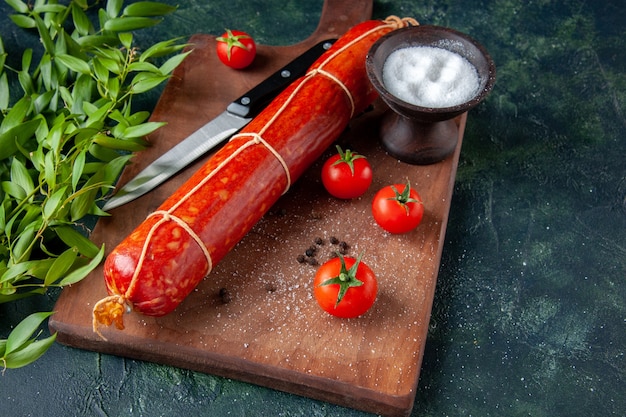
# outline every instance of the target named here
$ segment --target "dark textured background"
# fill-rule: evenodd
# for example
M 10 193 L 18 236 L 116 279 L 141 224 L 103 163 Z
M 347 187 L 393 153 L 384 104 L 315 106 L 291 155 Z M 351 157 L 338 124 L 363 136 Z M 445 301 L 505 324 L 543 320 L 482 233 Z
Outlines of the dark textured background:
M 578 0 L 516 2 L 512 0 L 384 1 L 374 1 L 374 17 L 381 18 L 391 14 L 416 17 L 421 23 L 449 26 L 475 37 L 489 50 L 498 68 L 497 85 L 487 100 L 470 113 L 459 167 L 431 324 L 413 416 L 592 416 L 623 415 L 626 405 L 626 168 L 626 62 L 623 30 L 626 13 L 621 1 L 593 2 Z M 56 344 L 43 358 L 26 368 L 6 371 L 0 378 L 0 416 L 270 416 L 364 416 L 368 414 L 252 385 L 200 373 L 78 350 Z M 286 45 L 305 39 L 316 28 L 323 1 L 167 1 L 180 7 L 163 25 L 136 35 L 151 42 L 200 32 L 218 34 L 226 27 L 249 31 L 261 44 Z M 5 337 L 13 324 L 32 311 L 52 308 L 57 293 L 0 307 L 0 335 Z M 10 10 L 3 1 L 0 5 L 0 30 L 8 53 L 20 57 L 22 48 L 37 40 L 13 28 L 6 15 Z M 141 103 L 148 108 L 155 105 L 157 94 Z

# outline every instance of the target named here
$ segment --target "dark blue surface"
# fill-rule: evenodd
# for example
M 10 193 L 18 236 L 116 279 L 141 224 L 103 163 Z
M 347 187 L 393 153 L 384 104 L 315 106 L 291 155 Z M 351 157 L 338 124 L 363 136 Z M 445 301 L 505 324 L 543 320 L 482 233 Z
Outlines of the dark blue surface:
M 431 324 L 413 416 L 596 416 L 623 415 L 626 408 L 626 150 L 626 61 L 623 31 L 626 14 L 622 2 L 550 1 L 388 1 L 375 1 L 374 17 L 413 16 L 422 23 L 448 26 L 472 35 L 490 51 L 498 68 L 498 81 L 490 97 L 469 115 L 451 211 Z M 40 360 L 26 368 L 6 371 L 0 378 L 0 415 L 5 416 L 175 416 L 366 416 L 364 413 L 248 384 L 184 370 L 68 348 L 57 344 Z M 141 35 L 149 38 L 186 37 L 196 32 L 218 34 L 225 26 L 249 31 L 263 44 L 286 45 L 304 39 L 317 27 L 322 1 L 180 1 L 178 13 L 167 18 L 166 23 Z M 57 296 L 53 292 L 47 298 L 0 306 L 0 335 L 5 336 L 11 325 L 34 309 L 51 308 Z M 8 6 L 0 4 L 0 30 L 8 51 L 34 41 L 11 28 L 6 16 Z

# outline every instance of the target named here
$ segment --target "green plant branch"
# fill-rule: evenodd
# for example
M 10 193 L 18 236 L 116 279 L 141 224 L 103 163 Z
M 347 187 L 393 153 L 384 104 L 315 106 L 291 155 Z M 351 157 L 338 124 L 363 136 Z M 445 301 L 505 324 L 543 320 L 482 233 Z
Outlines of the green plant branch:
M 105 216 L 98 204 L 113 187 L 119 175 L 133 153 L 147 147 L 144 138 L 165 123 L 149 121 L 150 112 L 133 112 L 133 99 L 163 83 L 188 54 L 183 49 L 188 46 L 176 39 L 159 42 L 144 48 L 134 45 L 133 32 L 159 23 L 164 16 L 175 11 L 175 7 L 152 1 L 136 2 L 124 7 L 122 0 L 108 0 L 102 9 L 99 1 L 71 0 L 65 5 L 52 0 L 39 0 L 28 4 L 20 0 L 4 0 L 16 11 L 10 18 L 16 26 L 26 31 L 35 31 L 39 37 L 41 50 L 26 49 L 22 51 L 21 68 L 6 65 L 7 53 L 0 37 L 0 233 L 0 304 L 13 302 L 24 297 L 44 294 L 48 288 L 61 287 L 80 281 L 102 261 L 105 247 L 96 247 L 79 229 L 83 220 L 88 215 Z M 0 366 L 7 369 L 25 366 L 40 357 L 54 340 L 54 335 L 41 340 L 39 326 L 51 313 L 35 312 L 16 324 L 6 339 L 0 339 Z M 21 89 L 21 95 L 11 89 L 16 86 Z M 163 57 L 164 63 L 156 64 Z

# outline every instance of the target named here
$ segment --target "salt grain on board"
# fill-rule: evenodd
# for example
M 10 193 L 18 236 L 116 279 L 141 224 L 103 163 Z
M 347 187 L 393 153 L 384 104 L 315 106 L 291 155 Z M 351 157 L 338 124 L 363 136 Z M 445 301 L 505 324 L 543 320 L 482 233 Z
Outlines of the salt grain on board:
M 388 91 L 398 98 L 409 103 L 423 107 L 438 108 L 450 107 L 464 103 L 474 97 L 479 88 L 479 78 L 475 67 L 459 54 L 437 47 L 419 46 L 396 49 L 388 56 L 383 67 L 383 82 Z

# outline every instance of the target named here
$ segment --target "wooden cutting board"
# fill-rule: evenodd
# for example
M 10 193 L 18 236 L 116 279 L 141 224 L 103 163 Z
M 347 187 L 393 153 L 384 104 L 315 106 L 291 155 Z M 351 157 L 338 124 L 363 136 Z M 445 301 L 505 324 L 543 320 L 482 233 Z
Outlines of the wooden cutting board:
M 426 338 L 466 115 L 458 117 L 459 140 L 455 154 L 443 162 L 427 166 L 409 166 L 390 157 L 378 145 L 377 128 L 387 107 L 377 101 L 373 110 L 355 119 L 338 143 L 367 156 L 374 168 L 375 181 L 366 195 L 354 201 L 339 201 L 328 196 L 319 180 L 322 159 L 312 167 L 174 312 L 163 318 L 145 317 L 136 313 L 125 315 L 126 330 L 103 329 L 107 342 L 92 332 L 92 308 L 106 293 L 101 267 L 77 284 L 62 291 L 49 325 L 60 343 L 84 349 L 160 363 L 233 378 L 361 410 L 391 416 L 407 416 L 412 410 Z M 163 152 L 224 110 L 226 105 L 318 41 L 339 36 L 355 24 L 371 17 L 372 1 L 350 2 L 327 0 L 317 30 L 304 42 L 288 47 L 258 46 L 258 57 L 252 67 L 243 71 L 230 70 L 218 62 L 214 51 L 215 37 L 197 34 L 190 39 L 194 50 L 169 81 L 151 119 L 169 123 L 149 138 L 153 147 L 137 155 L 119 180 L 122 185 Z M 321 264 L 336 247 L 328 241 L 332 235 L 347 243 L 352 256 L 365 251 L 364 260 L 376 273 L 379 280 L 379 297 L 371 310 L 359 319 L 336 319 L 321 311 L 312 296 L 312 282 L 316 267 L 296 260 L 319 237 L 324 240 L 316 258 Z M 375 224 L 370 213 L 370 202 L 376 190 L 390 183 L 405 182 L 407 177 L 422 196 L 427 211 L 418 230 L 401 236 L 387 234 Z M 112 211 L 110 218 L 100 219 L 90 238 L 110 250 L 195 171 L 201 161 L 144 197 Z M 335 151 L 332 146 L 325 157 Z

